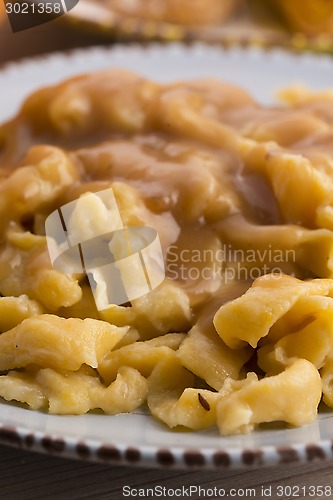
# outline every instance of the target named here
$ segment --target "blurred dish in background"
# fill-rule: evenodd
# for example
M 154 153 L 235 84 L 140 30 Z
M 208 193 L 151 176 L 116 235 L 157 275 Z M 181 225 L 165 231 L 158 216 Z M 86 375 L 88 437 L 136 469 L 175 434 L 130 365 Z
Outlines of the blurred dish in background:
M 329 0 L 248 0 L 80 0 L 78 4 L 64 19 L 80 30 L 96 34 L 104 41 L 139 41 L 152 40 L 175 41 L 190 41 L 197 40 L 221 44 L 225 46 L 236 45 L 253 45 L 265 47 L 277 46 L 299 50 L 311 50 L 325 52 L 333 52 L 333 37 L 326 35 L 333 31 L 333 2 Z
M 223 42 L 235 44 L 239 43 L 246 44 L 252 40 L 260 45 L 266 41 L 271 45 L 277 45 L 282 42 L 281 37 L 281 31 L 273 16 L 263 21 L 259 20 L 260 27 L 253 20 L 253 12 L 257 11 L 256 2 L 261 0 L 113 0 L 80 0 L 79 4 L 64 18 L 78 27 L 98 34 L 112 40 L 123 41 L 129 40 L 140 41 L 146 40 L 185 41 L 201 40 L 211 42 Z
M 274 0 L 275 4 L 282 12 L 292 30 L 295 30 L 311 36 L 325 34 L 333 35 L 333 4 L 332 0 Z
M 218 24 L 224 21 L 234 10 L 239 3 L 239 0 L 102 0 L 101 2 L 114 11 L 121 14 L 156 21 L 187 25 L 195 25 Z
M 1 1 L 0 4 L 0 27 L 6 18 L 6 11 L 4 6 Z

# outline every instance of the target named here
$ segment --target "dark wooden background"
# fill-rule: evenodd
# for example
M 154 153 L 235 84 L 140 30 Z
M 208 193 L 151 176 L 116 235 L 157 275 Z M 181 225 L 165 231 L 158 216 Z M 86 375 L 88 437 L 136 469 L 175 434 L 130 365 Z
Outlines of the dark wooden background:
M 171 488 L 188 487 L 192 485 L 199 485 L 203 488 L 223 488 L 227 491 L 233 488 L 256 488 L 256 498 L 263 498 L 261 494 L 261 488 L 272 486 L 272 492 L 276 491 L 276 486 L 333 486 L 332 464 L 328 462 L 320 462 L 309 464 L 267 468 L 259 470 L 231 471 L 174 471 L 123 467 L 119 466 L 115 467 L 85 462 L 81 462 L 55 457 L 41 455 L 0 446 L 0 499 L 5 500 L 36 500 L 57 499 L 61 500 L 100 499 L 118 500 L 125 498 L 122 493 L 122 489 L 126 484 L 132 488 L 152 488 L 159 485 Z M 272 494 L 271 499 L 280 498 L 284 500 L 290 497 L 285 495 L 278 497 Z M 297 498 L 320 498 L 309 495 L 301 496 Z

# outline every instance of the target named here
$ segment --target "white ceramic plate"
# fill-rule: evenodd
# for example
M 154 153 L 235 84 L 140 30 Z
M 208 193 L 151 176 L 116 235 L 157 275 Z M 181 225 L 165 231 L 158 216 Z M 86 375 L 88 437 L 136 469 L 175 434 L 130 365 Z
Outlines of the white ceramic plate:
M 197 433 L 183 432 L 172 432 L 148 415 L 141 412 L 116 416 L 93 414 L 81 416 L 53 416 L 27 410 L 18 406 L 0 402 L 0 442 L 31 449 L 89 460 L 150 466 L 223 468 L 263 465 L 319 459 L 333 459 L 333 413 L 323 412 L 313 424 L 297 429 L 283 429 L 269 425 L 250 435 L 224 438 L 219 436 L 215 430 Z M 333 60 L 321 56 L 293 55 L 277 51 L 266 53 L 254 50 L 233 49 L 226 52 L 222 49 L 199 45 L 188 48 L 177 45 L 166 47 L 156 45 L 148 48 L 136 47 L 97 48 L 39 58 L 8 65 L 0 71 L 0 120 L 7 119 L 15 113 L 25 96 L 35 89 L 47 84 L 55 83 L 71 75 L 107 67 L 125 67 L 162 82 L 176 79 L 209 76 L 213 76 L 239 84 L 245 87 L 262 102 L 269 102 L 279 87 L 295 82 L 302 82 L 316 89 L 333 87 Z

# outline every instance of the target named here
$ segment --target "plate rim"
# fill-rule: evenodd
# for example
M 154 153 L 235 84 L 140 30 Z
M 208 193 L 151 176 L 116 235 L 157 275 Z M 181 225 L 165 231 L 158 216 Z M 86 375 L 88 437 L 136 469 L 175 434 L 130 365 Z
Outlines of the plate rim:
M 326 53 L 316 53 L 309 51 L 293 51 L 286 47 L 275 46 L 268 48 L 263 47 L 257 44 L 250 46 L 244 46 L 235 44 L 224 46 L 212 43 L 206 40 L 195 40 L 187 41 L 177 40 L 166 43 L 160 40 L 145 43 L 134 41 L 125 44 L 120 41 L 113 43 L 102 43 L 85 47 L 79 47 L 60 50 L 28 56 L 21 57 L 17 59 L 0 63 L 0 76 L 16 68 L 34 63 L 41 63 L 53 59 L 55 60 L 63 58 L 76 58 L 83 54 L 97 52 L 103 52 L 107 54 L 121 50 L 128 51 L 140 50 L 145 52 L 146 54 L 155 50 L 184 50 L 195 53 L 196 50 L 210 50 L 219 51 L 226 53 L 240 52 L 250 54 L 258 54 L 263 55 L 268 54 L 272 57 L 290 57 L 302 62 L 319 61 L 325 65 L 333 65 L 333 59 L 331 55 Z
M 70 435 L 61 435 L 53 432 L 33 431 L 24 426 L 2 425 L 0 417 L 0 444 L 17 448 L 70 459 L 101 463 L 108 465 L 137 466 L 144 468 L 190 469 L 227 470 L 243 470 L 268 467 L 309 463 L 314 461 L 327 462 L 333 460 L 333 439 L 325 439 L 313 442 L 284 445 L 265 445 L 242 448 L 233 446 L 216 449 L 208 447 L 170 446 L 147 445 L 131 446 L 122 442 L 102 441 L 95 438 L 84 439 Z

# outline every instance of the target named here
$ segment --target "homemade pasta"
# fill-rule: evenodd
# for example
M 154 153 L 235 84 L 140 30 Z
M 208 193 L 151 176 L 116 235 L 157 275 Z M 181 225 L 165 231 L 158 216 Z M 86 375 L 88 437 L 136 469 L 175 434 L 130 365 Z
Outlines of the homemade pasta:
M 280 421 L 299 427 L 315 420 L 320 401 L 333 408 L 333 93 L 315 93 L 303 88 L 291 88 L 281 92 L 282 106 L 262 107 L 243 90 L 223 82 L 204 80 L 161 85 L 123 71 L 109 71 L 79 76 L 54 87 L 42 89 L 28 98 L 16 118 L 0 127 L 0 396 L 6 400 L 20 402 L 28 408 L 58 414 L 81 414 L 98 409 L 110 414 L 134 411 L 142 406 L 170 428 L 207 429 L 214 426 L 224 435 L 248 432 L 265 422 Z M 111 211 L 105 202 L 87 195 L 112 188 L 124 227 L 151 227 L 158 233 L 167 275 L 159 286 L 129 302 L 99 310 L 86 272 L 64 272 L 51 265 L 45 223 L 49 215 L 72 202 L 79 200 L 70 220 L 74 236 L 79 239 L 102 233 Z M 119 238 L 111 239 L 116 256 L 124 258 Z M 137 268 L 127 268 L 128 275 L 137 273 Z

